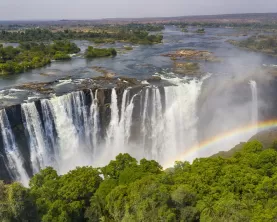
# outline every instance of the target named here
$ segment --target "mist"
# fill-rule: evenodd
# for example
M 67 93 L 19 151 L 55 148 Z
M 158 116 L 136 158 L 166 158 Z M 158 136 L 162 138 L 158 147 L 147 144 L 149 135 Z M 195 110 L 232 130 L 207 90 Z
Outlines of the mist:
M 215 137 L 219 137 L 216 142 L 210 145 L 212 147 L 195 152 L 188 157 L 191 161 L 197 157 L 205 157 L 215 154 L 220 151 L 227 151 L 239 143 L 248 141 L 254 135 L 258 132 L 255 128 L 236 135 L 232 131 L 253 124 L 253 114 L 259 123 L 275 116 L 274 112 L 275 106 L 272 100 L 272 94 L 275 87 L 273 83 L 274 76 L 270 75 L 266 67 L 270 66 L 270 56 L 266 59 L 264 55 L 245 51 L 237 49 L 233 50 L 225 49 L 215 50 L 215 54 L 222 55 L 222 64 L 218 64 L 214 66 L 212 75 L 203 84 L 201 93 L 198 100 L 198 141 L 200 145 L 204 141 L 208 141 Z M 253 93 L 253 82 L 257 91 L 257 99 L 256 103 Z M 230 136 L 223 135 L 226 133 Z

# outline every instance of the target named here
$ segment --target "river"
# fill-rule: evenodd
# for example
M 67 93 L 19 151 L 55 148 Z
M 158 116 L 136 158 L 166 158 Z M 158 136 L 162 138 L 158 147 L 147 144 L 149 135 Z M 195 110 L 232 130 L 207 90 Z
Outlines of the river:
M 18 180 L 26 185 L 30 177 L 41 169 L 49 165 L 55 167 L 59 173 L 64 173 L 77 166 L 84 165 L 99 166 L 105 164 L 121 152 L 127 152 L 138 158 L 156 159 L 165 167 L 172 166 L 173 160 L 192 160 L 198 157 L 208 156 L 221 151 L 226 151 L 240 142 L 244 142 L 260 130 L 260 122 L 277 118 L 276 108 L 277 104 L 276 94 L 277 82 L 275 76 L 267 73 L 263 68 L 277 64 L 277 58 L 237 48 L 225 40 L 247 38 L 247 36 L 233 36 L 238 30 L 227 28 L 207 28 L 205 34 L 196 34 L 191 26 L 188 33 L 184 33 L 174 26 L 167 26 L 163 32 L 164 39 L 162 44 L 143 46 L 134 46 L 134 50 L 120 53 L 115 58 L 105 58 L 89 60 L 79 57 L 73 57 L 71 61 L 54 62 L 49 66 L 26 73 L 1 78 L 0 85 L 1 106 L 7 108 L 0 110 L 0 149 L 2 157 L 0 161 L 0 178 Z M 80 79 L 101 76 L 92 66 L 99 66 L 116 73 L 116 77 L 121 76 L 133 77 L 142 80 L 157 74 L 169 85 L 149 85 L 127 88 L 116 88 L 103 86 L 76 91 L 71 89 L 72 82 L 78 83 Z M 218 62 L 200 61 L 202 75 L 179 75 L 174 73 L 173 62 L 169 57 L 161 56 L 163 54 L 185 48 L 210 51 L 222 61 Z M 67 86 L 61 96 L 49 95 L 47 99 L 35 94 L 30 97 L 30 91 L 13 89 L 16 85 L 32 82 L 49 82 L 66 77 L 70 79 L 65 81 L 57 81 L 56 85 Z M 75 41 L 83 52 L 90 43 L 86 41 Z M 104 47 L 115 47 L 122 50 L 124 44 L 118 42 L 114 45 L 104 45 Z M 19 105 L 10 106 L 9 102 Z

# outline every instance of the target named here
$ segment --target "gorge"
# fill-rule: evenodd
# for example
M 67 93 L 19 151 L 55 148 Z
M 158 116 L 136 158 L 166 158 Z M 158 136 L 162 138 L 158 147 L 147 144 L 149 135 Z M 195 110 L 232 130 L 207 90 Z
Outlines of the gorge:
M 103 166 L 120 153 L 128 153 L 138 159 L 144 158 L 157 160 L 164 168 L 173 166 L 175 160 L 192 161 L 196 158 L 210 156 L 220 151 L 227 151 L 241 142 L 245 142 L 259 131 L 260 123 L 276 119 L 276 98 L 271 95 L 276 94 L 276 77 L 265 72 L 263 68 L 275 64 L 275 58 L 242 51 L 225 41 L 226 37 L 217 37 L 217 33 L 231 33 L 235 30 L 225 29 L 206 28 L 204 35 L 197 35 L 194 30 L 185 34 L 173 26 L 167 26 L 163 32 L 163 44 L 148 46 L 135 46 L 128 53 L 109 58 L 88 60 L 74 56 L 71 61 L 53 62 L 50 66 L 14 77 L 2 78 L 0 96 L 0 179 L 6 182 L 19 181 L 27 186 L 30 178 L 41 170 L 48 166 L 53 166 L 59 174 L 64 174 L 78 166 L 91 165 L 95 167 Z M 217 59 L 195 58 L 179 61 L 162 55 L 185 48 L 190 52 L 204 52 Z M 174 67 L 175 63 L 185 64 L 197 60 L 200 69 L 191 74 L 178 73 Z M 89 42 L 75 41 L 83 53 Z M 101 72 L 114 74 L 108 77 L 99 76 Z M 115 43 L 115 48 L 126 47 L 121 43 Z
M 30 177 L 47 166 L 53 166 L 61 175 L 76 167 L 88 165 L 99 166 L 103 165 L 120 153 L 129 153 L 137 158 L 144 158 L 157 160 L 163 165 L 167 165 L 170 160 L 174 161 L 182 153 L 201 142 L 198 133 L 203 130 L 198 126 L 201 119 L 197 116 L 199 104 L 199 98 L 204 82 L 211 77 L 207 75 L 200 78 L 174 78 L 164 79 L 172 85 L 165 86 L 145 85 L 123 88 L 85 89 L 46 99 L 41 99 L 5 108 L 0 111 L 1 146 L 1 179 L 21 181 L 26 186 Z M 252 80 L 250 84 L 248 101 L 244 101 L 250 103 L 251 116 L 249 123 L 257 124 L 257 112 L 258 107 L 256 82 Z M 202 156 L 207 154 L 194 152 L 194 158 Z M 234 144 L 241 142 L 235 139 Z M 245 140 L 250 136 L 244 135 Z

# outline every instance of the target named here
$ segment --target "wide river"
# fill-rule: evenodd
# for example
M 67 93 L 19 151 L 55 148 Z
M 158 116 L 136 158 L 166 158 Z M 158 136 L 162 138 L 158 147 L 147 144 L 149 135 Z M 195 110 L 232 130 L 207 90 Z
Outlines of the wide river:
M 91 67 L 96 66 L 100 66 L 114 72 L 119 76 L 123 76 L 134 77 L 139 79 L 143 79 L 158 73 L 171 73 L 173 66 L 173 62 L 167 57 L 162 56 L 162 54 L 181 49 L 188 48 L 202 50 L 208 50 L 212 52 L 217 56 L 224 60 L 220 63 L 206 63 L 202 64 L 202 71 L 216 74 L 237 73 L 238 68 L 260 67 L 263 65 L 272 65 L 277 64 L 277 58 L 272 57 L 258 53 L 239 49 L 227 42 L 228 39 L 239 39 L 248 38 L 241 35 L 237 36 L 232 34 L 243 33 L 231 28 L 206 28 L 206 34 L 194 34 L 195 28 L 190 28 L 188 33 L 184 33 L 174 26 L 167 26 L 163 32 L 164 39 L 162 44 L 150 45 L 135 45 L 133 50 L 121 53 L 124 44 L 120 43 L 109 45 L 104 45 L 104 47 L 114 47 L 119 49 L 119 54 L 113 58 L 101 58 L 89 60 L 82 57 L 84 56 L 75 57 L 70 61 L 66 61 L 52 62 L 52 64 L 43 68 L 33 70 L 29 72 L 16 75 L 4 76 L 0 76 L 0 89 L 12 87 L 23 83 L 32 82 L 45 82 L 69 76 L 73 78 L 84 78 L 102 75 Z M 88 45 L 94 45 L 86 41 L 74 41 L 80 47 L 83 53 Z
M 134 45 L 132 51 L 123 51 L 124 44 L 104 45 L 100 47 L 116 47 L 119 53 L 116 57 L 87 60 L 82 55 L 90 43 L 86 41 L 75 41 L 81 49 L 81 55 L 73 56 L 72 61 L 54 62 L 49 66 L 26 73 L 1 77 L 0 84 L 0 110 L 0 135 L 0 153 L 4 154 L 4 159 L 0 158 L 0 179 L 14 179 L 27 184 L 31 176 L 46 166 L 53 166 L 60 174 L 79 166 L 87 165 L 100 166 L 106 164 L 118 154 L 127 152 L 139 159 L 144 157 L 157 160 L 165 167 L 171 166 L 175 160 L 192 160 L 198 157 L 209 156 L 220 151 L 226 151 L 241 142 L 245 142 L 258 132 L 277 126 L 277 58 L 260 53 L 237 48 L 226 41 L 230 39 L 239 40 L 254 34 L 264 34 L 228 28 L 207 28 L 205 34 L 195 34 L 196 28 L 189 27 L 189 33 L 184 33 L 174 26 L 167 26 L 163 32 L 164 39 L 162 44 L 150 45 Z M 200 61 L 201 75 L 179 75 L 174 72 L 174 61 L 162 55 L 180 49 L 209 50 L 221 61 Z M 105 86 L 101 81 L 94 91 L 86 88 L 78 91 L 70 86 L 80 84 L 82 78 L 101 76 L 95 67 L 100 67 L 122 76 L 132 77 L 142 80 L 155 75 L 161 76 L 162 81 L 148 85 L 145 81 L 141 83 L 143 87 L 123 88 L 114 86 L 109 79 Z M 16 88 L 15 86 L 30 82 L 48 82 L 59 79 L 53 83 L 54 93 L 39 93 L 34 90 Z M 98 80 L 91 81 L 92 85 Z

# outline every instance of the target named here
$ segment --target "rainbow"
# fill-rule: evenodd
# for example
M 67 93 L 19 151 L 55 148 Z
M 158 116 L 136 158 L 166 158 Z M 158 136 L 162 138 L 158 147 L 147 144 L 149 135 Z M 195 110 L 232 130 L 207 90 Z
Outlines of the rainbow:
M 182 153 L 178 155 L 175 159 L 170 161 L 171 162 L 167 162 L 165 168 L 172 167 L 174 164 L 175 160 L 185 161 L 184 160 L 190 155 L 191 155 L 197 151 L 199 151 L 204 150 L 209 148 L 210 149 L 217 143 L 223 142 L 224 140 L 228 140 L 239 136 L 248 133 L 250 134 L 252 131 L 253 135 L 252 133 L 253 136 L 258 130 L 258 132 L 271 129 L 276 127 L 277 129 L 277 119 L 271 119 L 273 120 L 268 120 L 260 122 L 256 124 L 252 124 L 237 128 L 234 129 L 217 135 L 206 140 L 188 149 L 187 149 Z

